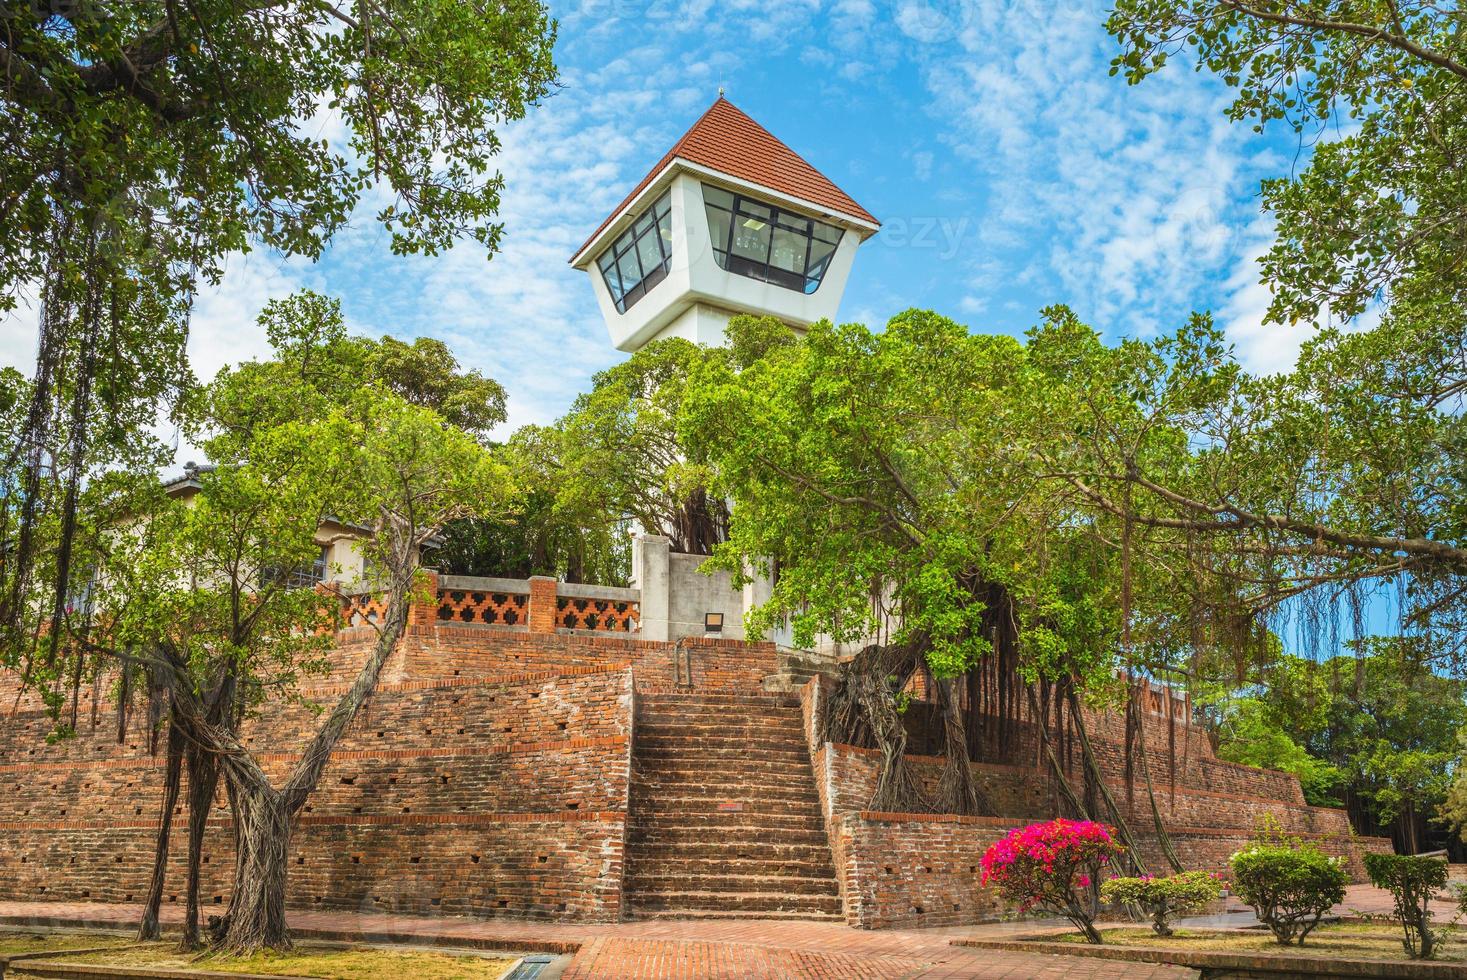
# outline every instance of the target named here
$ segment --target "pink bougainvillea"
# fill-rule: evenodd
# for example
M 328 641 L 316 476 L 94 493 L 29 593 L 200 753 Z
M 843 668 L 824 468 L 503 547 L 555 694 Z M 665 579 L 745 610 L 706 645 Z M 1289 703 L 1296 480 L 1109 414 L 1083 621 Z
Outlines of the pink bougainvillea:
M 1125 852 L 1124 846 L 1117 843 L 1110 828 L 1099 822 L 1058 819 L 1015 829 L 989 847 L 981 860 L 983 886 L 997 886 L 1005 898 L 1023 913 L 1039 909 L 1065 917 L 1077 926 L 1089 941 L 1099 943 L 1101 938 L 1093 926 L 1087 903 L 1081 901 L 1076 889 L 1088 888 L 1103 867 Z

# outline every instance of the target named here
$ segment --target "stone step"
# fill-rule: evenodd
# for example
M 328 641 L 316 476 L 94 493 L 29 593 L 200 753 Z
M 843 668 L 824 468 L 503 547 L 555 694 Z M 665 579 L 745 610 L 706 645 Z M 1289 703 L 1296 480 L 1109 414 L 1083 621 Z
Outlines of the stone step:
M 782 771 L 798 766 L 806 778 L 812 778 L 813 772 L 809 755 L 803 745 L 784 748 L 746 748 L 739 755 L 731 751 L 714 754 L 692 743 L 649 746 L 637 745 L 632 755 L 635 762 L 678 769 L 699 767 L 706 773 L 715 773 L 730 769 L 760 773 L 769 771 L 765 766 L 773 766 Z
M 707 717 L 718 716 L 751 720 L 764 720 L 782 722 L 801 722 L 804 716 L 797 702 L 782 704 L 783 698 L 771 697 L 762 703 L 752 704 L 733 704 L 708 701 L 651 702 L 639 701 L 636 708 L 638 716 L 650 714 L 662 714 L 679 717 Z
M 798 699 L 748 695 L 705 696 L 696 692 L 639 698 L 634 736 L 632 803 L 627 836 L 626 885 L 628 907 L 635 917 L 810 917 L 840 922 L 838 887 L 818 800 Z M 718 810 L 720 804 L 738 805 L 736 810 Z
M 714 723 L 659 722 L 637 722 L 634 738 L 639 742 L 699 744 L 708 748 L 736 748 L 748 746 L 791 747 L 808 745 L 802 729 L 758 726 L 719 725 Z
M 779 828 L 777 833 L 771 833 L 771 828 L 765 824 L 721 825 L 716 834 L 717 846 L 732 848 L 761 846 L 776 839 L 781 847 L 807 847 L 828 849 L 828 836 L 823 827 L 802 828 L 790 826 Z M 629 844 L 635 848 L 635 856 L 646 850 L 676 849 L 680 851 L 706 846 L 710 838 L 705 828 L 635 824 L 628 828 Z
M 637 912 L 650 911 L 697 912 L 708 911 L 758 913 L 779 912 L 817 912 L 834 915 L 841 911 L 841 903 L 838 894 L 821 895 L 809 894 L 794 895 L 781 891 L 728 893 L 716 891 L 680 890 L 635 893 L 631 904 Z
M 769 735 L 765 734 L 730 739 L 703 732 L 647 732 L 639 730 L 634 737 L 634 753 L 638 755 L 653 755 L 672 754 L 705 760 L 733 761 L 764 758 L 776 759 L 798 757 L 809 760 L 809 748 L 803 738 Z
M 671 758 L 702 762 L 706 767 L 711 763 L 737 762 L 752 759 L 779 761 L 798 759 L 809 765 L 809 747 L 804 741 L 764 740 L 765 744 L 755 747 L 746 742 L 716 742 L 709 740 L 698 741 L 681 736 L 649 735 L 638 733 L 634 740 L 634 755 L 652 758 Z
M 739 705 L 775 709 L 800 709 L 799 698 L 752 694 L 740 694 L 696 690 L 692 692 L 661 692 L 638 695 L 637 705 L 689 705 L 695 707 L 706 705 Z
M 803 727 L 803 716 L 798 710 L 776 709 L 771 711 L 753 710 L 747 711 L 715 705 L 709 706 L 658 706 L 641 706 L 636 710 L 635 719 L 638 724 L 655 722 L 672 723 L 711 723 L 718 720 L 724 720 L 744 726 Z
M 779 812 L 780 808 L 797 813 L 801 810 L 816 811 L 821 802 L 814 789 L 790 784 L 745 782 L 739 783 L 700 783 L 683 780 L 654 779 L 639 775 L 632 780 L 632 791 L 659 813 L 681 810 L 697 813 L 716 808 L 720 802 L 743 802 L 745 810 L 757 804 L 761 811 Z
M 731 753 L 717 755 L 690 748 L 648 750 L 639 745 L 633 755 L 634 765 L 643 770 L 676 773 L 751 773 L 782 777 L 812 778 L 812 766 L 807 754 L 802 750 L 777 753 L 761 753 L 758 757 L 738 756 Z
M 820 672 L 792 669 L 769 674 L 761 678 L 761 687 L 765 690 L 773 692 L 797 692 L 804 688 Z
M 696 801 L 704 807 L 723 802 L 735 802 L 777 804 L 796 812 L 802 809 L 814 810 L 818 805 L 818 797 L 812 788 L 802 788 L 791 782 L 780 784 L 760 784 L 752 782 L 722 782 L 715 784 L 704 784 L 678 779 L 662 779 L 650 774 L 640 774 L 633 778 L 633 792 L 644 802 L 658 810 L 677 809 L 664 805 L 672 801 Z
M 686 861 L 672 861 L 661 858 L 639 858 L 626 864 L 626 886 L 637 891 L 657 891 L 678 886 L 681 881 L 708 891 L 723 887 L 735 892 L 748 890 L 727 883 L 745 880 L 775 880 L 795 882 L 795 891 L 808 891 L 799 884 L 803 882 L 835 883 L 835 869 L 827 856 L 825 864 L 814 861 L 710 861 L 705 858 L 690 858 Z
M 635 797 L 631 824 L 640 825 L 644 816 L 660 821 L 669 818 L 737 817 L 741 815 L 748 818 L 757 816 L 758 822 L 781 823 L 807 822 L 818 826 L 822 825 L 822 818 L 814 799 L 794 801 L 797 805 L 786 799 L 765 799 L 722 796 L 688 796 L 674 797 Z M 720 809 L 719 804 L 732 804 L 728 809 Z
M 657 713 L 639 713 L 635 720 L 638 731 L 655 732 L 665 730 L 671 733 L 691 732 L 724 733 L 725 739 L 763 733 L 804 738 L 804 727 L 799 718 L 786 719 L 746 718 L 711 712 L 706 714 L 684 715 Z
M 711 866 L 745 861 L 802 862 L 830 865 L 831 855 L 826 840 L 796 843 L 772 843 L 760 840 L 728 842 L 723 840 L 695 840 L 677 839 L 663 842 L 639 842 L 637 856 L 640 861 L 656 861 L 670 864 L 694 861 L 706 861 Z
M 686 726 L 639 726 L 634 735 L 634 747 L 696 747 L 704 749 L 739 749 L 749 753 L 771 750 L 780 751 L 809 750 L 801 732 L 780 733 L 763 730 L 758 732 L 732 733 L 726 728 L 711 726 L 705 728 Z
M 791 698 L 770 697 L 753 704 L 734 704 L 700 700 L 678 701 L 654 701 L 640 700 L 637 704 L 637 714 L 674 714 L 679 717 L 739 717 L 743 719 L 798 720 L 804 719 L 805 713 L 800 710 L 800 702 Z M 782 702 L 788 700 L 788 705 Z
M 761 919 L 795 921 L 845 922 L 842 914 L 818 911 L 780 912 L 776 911 L 761 911 L 755 912 L 704 910 L 682 910 L 666 911 L 632 909 L 630 917 L 635 920 L 668 920 L 691 919 L 716 920 Z
M 674 786 L 693 783 L 731 786 L 757 784 L 775 787 L 799 787 L 813 793 L 815 789 L 810 764 L 782 764 L 773 769 L 765 770 L 755 766 L 696 768 L 679 760 L 674 762 L 657 759 L 633 759 L 632 778 L 636 780 L 649 780 Z M 716 780 L 708 779 L 710 772 L 718 774 Z
M 634 895 L 640 896 L 688 890 L 719 893 L 728 896 L 751 894 L 781 894 L 789 896 L 826 896 L 838 893 L 838 886 L 833 872 L 824 876 L 802 876 L 773 869 L 749 874 L 665 874 L 649 870 L 642 872 L 633 864 L 628 870 L 627 882 Z

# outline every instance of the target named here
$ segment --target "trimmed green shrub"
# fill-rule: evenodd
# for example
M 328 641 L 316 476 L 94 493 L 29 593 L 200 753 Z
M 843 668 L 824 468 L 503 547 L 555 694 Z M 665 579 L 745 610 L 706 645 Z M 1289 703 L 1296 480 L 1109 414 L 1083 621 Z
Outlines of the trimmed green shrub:
M 1364 860 L 1365 868 L 1372 883 L 1377 887 L 1390 891 L 1393 897 L 1396 917 L 1402 926 L 1404 934 L 1402 943 L 1409 958 L 1427 959 L 1433 956 L 1438 937 L 1430 928 L 1431 913 L 1429 907 L 1432 897 L 1447 884 L 1448 863 L 1438 858 L 1390 854 L 1366 854 Z
M 1233 855 L 1230 861 L 1234 893 L 1253 908 L 1259 920 L 1269 928 L 1278 942 L 1284 945 L 1301 944 L 1330 908 L 1343 900 L 1348 878 L 1341 858 L 1327 856 L 1311 845 L 1285 846 L 1255 844 Z
M 1207 872 L 1191 871 L 1164 877 L 1145 875 L 1138 877 L 1116 877 L 1103 882 L 1101 889 L 1102 898 L 1111 903 L 1124 905 L 1138 910 L 1151 919 L 1153 931 L 1159 936 L 1172 936 L 1171 921 L 1175 916 L 1189 914 L 1200 910 L 1210 902 L 1220 897 L 1222 886 L 1218 876 Z

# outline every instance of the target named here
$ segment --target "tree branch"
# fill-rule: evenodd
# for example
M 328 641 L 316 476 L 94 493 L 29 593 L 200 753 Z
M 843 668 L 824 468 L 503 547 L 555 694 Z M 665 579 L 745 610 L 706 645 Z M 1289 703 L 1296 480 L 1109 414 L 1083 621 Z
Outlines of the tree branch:
M 1224 5 L 1247 16 L 1271 23 L 1351 34 L 1379 41 L 1461 77 L 1467 78 L 1467 66 L 1460 63 L 1434 50 L 1418 44 L 1401 33 L 1392 33 L 1381 28 L 1350 22 L 1267 11 L 1236 0 L 1222 0 Z

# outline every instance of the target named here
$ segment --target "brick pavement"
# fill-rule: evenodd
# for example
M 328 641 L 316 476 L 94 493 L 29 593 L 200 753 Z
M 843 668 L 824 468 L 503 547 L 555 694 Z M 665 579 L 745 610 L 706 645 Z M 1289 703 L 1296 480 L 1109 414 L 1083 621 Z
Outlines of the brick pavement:
M 1055 977 L 1079 980 L 1194 980 L 1197 972 L 1179 967 L 954 947 L 948 943 L 955 938 L 1035 931 L 1035 924 L 1003 924 L 918 930 L 856 930 L 837 923 L 784 920 L 656 920 L 604 925 L 414 917 L 384 914 L 292 911 L 289 922 L 299 935 L 465 945 L 490 944 L 499 948 L 546 948 L 546 944 L 573 943 L 581 945 L 565 975 L 568 980 L 833 980 L 840 978 L 921 978 L 925 980 L 989 980 Z M 53 924 L 128 927 L 137 921 L 139 906 L 102 904 L 0 902 L 0 924 Z M 165 923 L 177 922 L 182 910 L 172 904 L 162 910 Z

